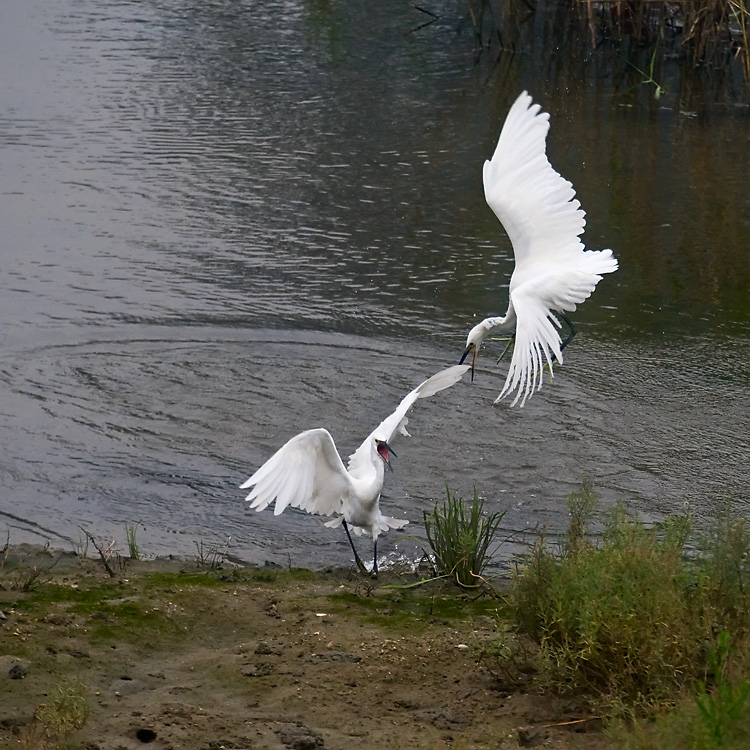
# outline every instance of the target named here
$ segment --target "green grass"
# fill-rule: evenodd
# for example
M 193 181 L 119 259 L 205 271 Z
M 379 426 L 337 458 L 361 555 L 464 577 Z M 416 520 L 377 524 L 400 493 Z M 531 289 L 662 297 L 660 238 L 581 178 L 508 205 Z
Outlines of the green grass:
M 167 593 L 170 600 L 193 602 L 195 588 L 224 588 L 228 584 L 214 573 L 171 573 L 159 572 L 143 574 L 137 578 L 137 584 L 126 582 L 116 583 L 109 579 L 102 583 L 94 579 L 77 587 L 54 583 L 44 584 L 30 592 L 22 594 L 12 603 L 12 608 L 33 618 L 42 618 L 53 612 L 66 613 L 82 618 L 86 623 L 88 638 L 93 642 L 119 640 L 144 648 L 154 636 L 179 638 L 184 628 L 189 625 L 192 614 L 171 614 L 150 604 L 149 600 L 154 592 Z
M 461 498 L 447 490 L 447 499 L 441 506 L 436 502 L 432 513 L 424 512 L 424 523 L 437 574 L 451 577 L 462 587 L 476 587 L 483 583 L 483 575 L 496 550 L 495 541 L 496 533 L 505 513 L 499 512 L 488 514 L 484 513 L 484 500 L 480 499 L 476 489 L 470 506 Z
M 497 617 L 501 602 L 493 598 L 457 595 L 455 587 L 444 588 L 437 582 L 431 582 L 420 588 L 378 591 L 369 597 L 350 592 L 330 594 L 328 598 L 330 613 L 356 617 L 367 623 L 395 630 L 406 630 L 413 633 L 421 631 L 436 621 L 446 622 L 465 621 L 478 616 Z

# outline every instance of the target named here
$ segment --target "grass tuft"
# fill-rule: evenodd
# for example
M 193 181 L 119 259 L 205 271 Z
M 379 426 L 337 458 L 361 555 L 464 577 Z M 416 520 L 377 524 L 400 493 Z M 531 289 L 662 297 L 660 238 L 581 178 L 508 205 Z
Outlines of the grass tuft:
M 55 748 L 67 747 L 66 741 L 74 732 L 84 727 L 90 712 L 86 687 L 78 679 L 70 679 L 59 684 L 49 693 L 47 702 L 39 705 L 34 713 L 33 720 L 21 733 L 18 739 L 18 746 L 27 750 L 51 750 Z
M 484 514 L 484 500 L 480 499 L 476 490 L 470 508 L 461 498 L 447 490 L 447 497 L 441 508 L 436 501 L 432 514 L 424 511 L 424 523 L 427 536 L 434 558 L 437 574 L 453 577 L 459 585 L 466 587 L 476 587 L 483 581 L 482 574 L 497 549 L 491 549 L 499 526 L 506 512 Z
M 140 552 L 137 541 L 137 532 L 139 527 L 142 526 L 142 521 L 138 521 L 135 525 L 132 526 L 126 522 L 125 526 L 127 545 L 128 547 L 129 557 L 134 560 L 140 560 Z

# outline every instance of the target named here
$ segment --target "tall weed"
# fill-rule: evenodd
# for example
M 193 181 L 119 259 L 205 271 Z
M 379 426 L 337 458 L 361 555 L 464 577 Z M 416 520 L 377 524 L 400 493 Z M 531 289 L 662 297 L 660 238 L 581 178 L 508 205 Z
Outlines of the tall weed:
M 705 616 L 714 631 L 725 630 L 736 634 L 747 627 L 750 608 L 750 530 L 744 518 L 734 515 L 730 504 L 725 504 L 700 541 L 701 553 L 696 562 L 697 572 L 697 588 L 705 610 Z
M 721 631 L 709 651 L 708 666 L 713 678 L 713 685 L 701 681 L 694 696 L 686 695 L 679 700 L 672 711 L 659 713 L 647 721 L 641 720 L 630 725 L 620 724 L 611 728 L 611 737 L 617 750 L 746 750 L 750 745 L 750 681 L 745 678 L 734 680 L 729 673 L 731 637 L 727 631 Z
M 612 511 L 599 547 L 586 541 L 587 516 L 594 508 L 590 485 L 569 497 L 571 526 L 558 554 L 554 554 L 544 538 L 535 545 L 525 564 L 517 571 L 510 597 L 518 628 L 538 641 L 541 669 L 548 686 L 559 692 L 583 690 L 607 702 L 633 706 L 652 705 L 670 697 L 694 675 L 694 663 L 700 662 L 707 634 L 701 614 L 689 592 L 694 582 L 686 561 L 686 546 L 692 524 L 690 515 L 677 516 L 652 529 L 628 515 L 620 505 Z

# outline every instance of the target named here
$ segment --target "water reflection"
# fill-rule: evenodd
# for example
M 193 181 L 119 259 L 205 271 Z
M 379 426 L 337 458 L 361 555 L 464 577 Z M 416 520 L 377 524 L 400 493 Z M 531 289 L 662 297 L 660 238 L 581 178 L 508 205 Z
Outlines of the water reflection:
M 588 214 L 587 245 L 614 248 L 621 267 L 574 316 L 580 331 L 557 378 L 521 411 L 490 407 L 506 372 L 487 355 L 475 384 L 436 399 L 414 413 L 415 433 L 387 486 L 383 504 L 407 515 L 418 534 L 423 510 L 450 485 L 468 497 L 476 485 L 489 501 L 508 508 L 507 530 L 565 524 L 564 497 L 589 472 L 607 504 L 619 499 L 656 516 L 689 500 L 706 510 L 727 494 L 746 499 L 747 342 L 750 337 L 746 112 L 728 107 L 705 108 L 670 94 L 655 103 L 644 89 L 625 96 L 602 84 L 613 77 L 590 60 L 479 55 L 469 27 L 457 33 L 447 5 L 439 21 L 412 34 L 421 14 L 403 3 L 349 4 L 344 14 L 321 2 L 62 3 L 53 9 L 41 2 L 4 4 L 0 59 L 19 73 L 0 84 L 7 109 L 0 120 L 4 273 L 0 286 L 0 470 L 7 491 L 0 512 L 16 533 L 57 533 L 75 541 L 79 524 L 112 536 L 127 522 L 145 521 L 144 546 L 192 554 L 196 538 L 234 536 L 235 551 L 248 559 L 285 559 L 290 548 L 301 565 L 346 559 L 348 548 L 311 518 L 247 514 L 236 486 L 287 437 L 310 426 L 329 426 L 343 452 L 355 447 L 400 395 L 434 371 L 458 359 L 473 318 L 505 310 L 513 250 L 482 195 L 481 173 L 509 104 L 525 86 L 551 112 L 550 158 L 574 184 Z

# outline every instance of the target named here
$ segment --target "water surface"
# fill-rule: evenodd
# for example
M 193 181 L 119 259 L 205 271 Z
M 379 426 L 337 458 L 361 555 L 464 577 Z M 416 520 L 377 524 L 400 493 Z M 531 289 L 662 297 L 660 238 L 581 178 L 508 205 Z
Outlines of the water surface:
M 423 534 L 421 517 L 449 487 L 468 497 L 476 486 L 491 509 L 506 509 L 506 533 L 566 526 L 565 496 L 589 473 L 604 506 L 619 500 L 651 520 L 689 505 L 705 518 L 727 497 L 746 507 L 750 255 L 749 135 L 747 107 L 728 96 L 711 104 L 680 91 L 656 101 L 642 88 L 628 89 L 561 62 L 541 68 L 529 55 L 477 56 L 472 35 L 446 3 L 439 22 L 415 31 L 423 14 L 401 3 L 352 3 L 336 10 L 317 2 L 198 3 L 9 0 L 1 9 L 0 209 L 4 236 L 0 242 L 0 519 L 13 538 L 76 545 L 82 529 L 124 542 L 124 525 L 144 522 L 138 538 L 145 553 L 196 554 L 197 545 L 225 545 L 241 559 L 321 566 L 350 559 L 345 539 L 308 516 L 249 512 L 237 486 L 289 437 L 305 428 L 326 426 L 346 457 L 411 388 L 460 356 L 467 331 L 479 317 L 504 312 L 513 253 L 482 195 L 481 174 L 509 105 L 525 87 L 551 112 L 550 160 L 575 186 L 588 216 L 586 244 L 613 248 L 622 265 L 573 316 L 579 331 L 554 379 L 522 409 L 491 405 L 506 375 L 490 350 L 483 352 L 477 377 L 415 407 L 382 499 L 388 513 L 410 519 L 415 540 L 392 535 L 383 540 L 384 555 L 415 554 Z

